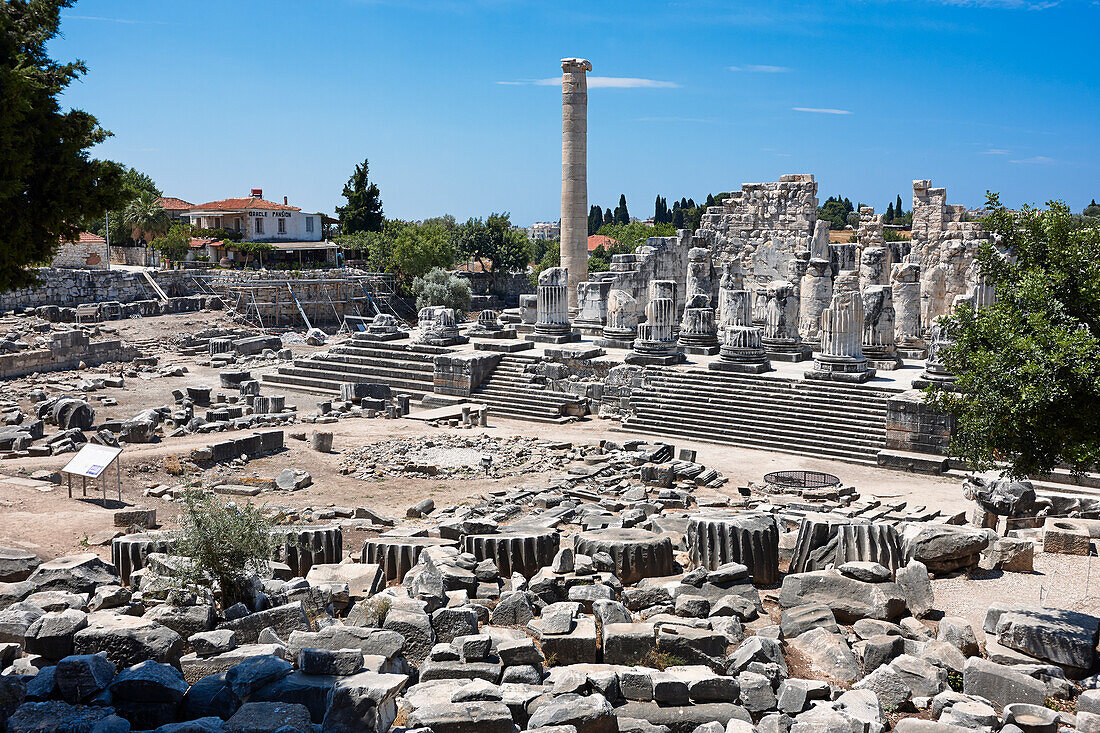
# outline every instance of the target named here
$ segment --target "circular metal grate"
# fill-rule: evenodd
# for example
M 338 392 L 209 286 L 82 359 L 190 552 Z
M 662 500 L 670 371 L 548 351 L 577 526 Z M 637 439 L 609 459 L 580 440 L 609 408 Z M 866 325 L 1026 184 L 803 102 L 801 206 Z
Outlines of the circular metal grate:
M 822 488 L 834 486 L 838 486 L 842 483 L 839 478 L 833 475 L 821 472 L 813 471 L 797 470 L 793 471 L 782 471 L 765 474 L 764 480 L 769 484 L 787 488 L 799 488 L 803 489 Z

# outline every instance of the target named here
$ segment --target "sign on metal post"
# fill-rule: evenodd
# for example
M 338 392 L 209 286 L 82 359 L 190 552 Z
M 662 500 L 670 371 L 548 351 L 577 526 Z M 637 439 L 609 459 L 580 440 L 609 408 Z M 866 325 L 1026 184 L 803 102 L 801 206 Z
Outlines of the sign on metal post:
M 72 498 L 72 477 L 77 476 L 81 477 L 83 495 L 87 496 L 87 479 L 99 480 L 102 493 L 102 503 L 106 508 L 106 483 L 108 470 L 111 465 L 115 464 L 116 484 L 118 499 L 121 503 L 121 478 L 118 458 L 122 451 L 122 448 L 86 443 L 61 471 L 67 476 L 69 498 Z

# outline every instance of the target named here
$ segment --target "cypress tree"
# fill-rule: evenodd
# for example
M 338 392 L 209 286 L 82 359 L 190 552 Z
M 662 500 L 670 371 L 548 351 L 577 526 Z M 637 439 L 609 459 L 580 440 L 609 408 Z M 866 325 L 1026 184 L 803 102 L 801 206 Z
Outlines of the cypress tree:
M 715 206 L 716 202 L 712 194 L 708 194 L 705 206 L 708 207 Z
M 684 210 L 677 205 L 674 206 L 672 221 L 673 226 L 678 229 L 683 228 L 684 224 Z
M 902 200 L 900 194 L 898 194 L 895 207 L 895 216 L 900 217 L 904 215 L 904 210 Z
M 616 209 L 616 219 L 619 224 L 629 224 L 630 220 L 625 194 L 621 194 L 618 207 Z
M 893 222 L 895 215 L 895 211 L 893 203 L 890 203 L 886 211 L 884 218 L 884 222 L 889 224 Z
M 606 208 L 604 214 L 603 220 L 603 224 L 615 224 L 615 219 L 610 208 Z

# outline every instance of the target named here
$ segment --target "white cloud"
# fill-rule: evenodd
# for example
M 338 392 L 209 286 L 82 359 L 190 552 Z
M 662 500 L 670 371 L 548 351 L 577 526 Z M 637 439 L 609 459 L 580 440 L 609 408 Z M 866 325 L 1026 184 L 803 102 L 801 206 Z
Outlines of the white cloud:
M 727 68 L 731 71 L 741 71 L 763 73 L 785 73 L 793 70 L 788 67 L 769 65 L 765 65 L 749 64 L 751 65 L 733 66 Z
M 1060 5 L 1060 0 L 934 0 L 941 4 L 965 7 L 974 7 L 998 9 L 1023 10 L 1046 10 Z
M 812 113 L 836 115 L 849 115 L 853 113 L 849 110 L 830 108 L 791 107 L 793 111 Z
M 980 154 L 987 155 L 992 155 L 1001 156 L 1010 154 L 1010 151 L 1003 149 L 992 148 L 985 151 L 981 151 Z
M 98 21 L 122 24 L 144 24 L 169 25 L 166 21 L 150 20 L 141 20 L 126 18 L 117 18 L 98 16 L 63 14 L 61 17 L 66 20 L 75 20 Z
M 677 88 L 681 85 L 674 82 L 643 78 L 587 76 L 587 86 L 591 88 Z M 511 81 L 498 81 L 497 84 L 504 85 L 560 86 L 562 77 L 551 77 L 542 79 L 531 79 Z
M 1056 162 L 1055 159 L 1046 156 L 1038 155 L 1027 158 L 1008 161 L 1011 163 L 1018 164 L 1051 164 Z

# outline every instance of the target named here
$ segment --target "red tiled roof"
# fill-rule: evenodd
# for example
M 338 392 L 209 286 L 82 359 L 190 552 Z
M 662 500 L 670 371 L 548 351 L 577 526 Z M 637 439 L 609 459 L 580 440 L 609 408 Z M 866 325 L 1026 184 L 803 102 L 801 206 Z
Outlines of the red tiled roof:
M 95 243 L 104 243 L 106 242 L 105 238 L 90 232 L 81 232 L 76 240 L 70 240 L 70 243 L 90 244 Z
M 258 197 L 247 197 L 243 198 L 230 198 L 192 206 L 190 210 L 209 210 L 213 211 L 250 209 L 271 210 L 300 211 L 301 208 L 268 201 Z
M 202 248 L 212 244 L 220 244 L 222 240 L 211 238 L 190 238 L 190 248 Z
M 589 252 L 594 251 L 597 247 L 602 245 L 606 251 L 611 245 L 618 243 L 617 240 L 605 235 L 590 235 L 587 240 L 587 248 Z
M 191 203 L 176 197 L 160 197 L 156 199 L 156 204 L 162 208 L 171 211 L 189 210 L 194 206 Z

